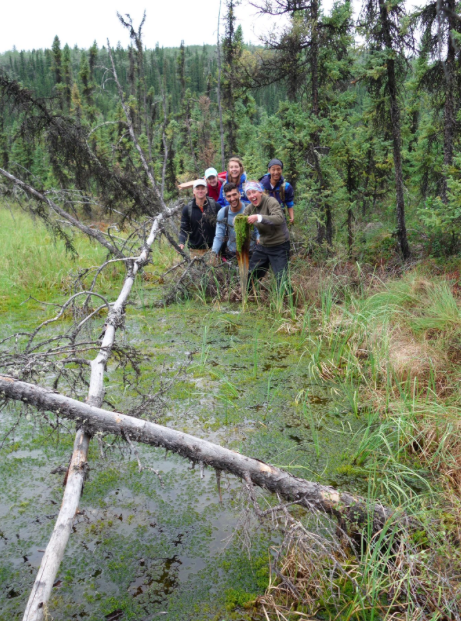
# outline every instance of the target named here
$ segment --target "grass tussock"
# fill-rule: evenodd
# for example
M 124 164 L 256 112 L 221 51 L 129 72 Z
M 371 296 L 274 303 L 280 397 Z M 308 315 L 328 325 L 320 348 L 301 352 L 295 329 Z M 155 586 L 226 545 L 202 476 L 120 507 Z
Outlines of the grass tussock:
M 409 521 L 405 525 L 397 520 L 370 538 L 366 533 L 358 551 L 343 541 L 341 549 L 315 559 L 311 551 L 294 541 L 278 557 L 266 596 L 261 601 L 266 618 L 281 620 L 322 618 L 344 620 L 398 619 L 404 621 L 460 618 L 461 532 L 461 387 L 461 305 L 458 283 L 440 274 L 434 275 L 420 267 L 394 279 L 353 266 L 348 270 L 315 268 L 293 278 L 298 301 L 296 312 L 287 304 L 279 319 L 279 331 L 304 336 L 303 360 L 307 360 L 311 379 L 331 388 L 333 393 L 343 395 L 356 416 L 367 419 L 358 432 L 354 449 L 345 448 L 351 469 L 367 479 L 369 502 L 379 501 L 398 508 Z

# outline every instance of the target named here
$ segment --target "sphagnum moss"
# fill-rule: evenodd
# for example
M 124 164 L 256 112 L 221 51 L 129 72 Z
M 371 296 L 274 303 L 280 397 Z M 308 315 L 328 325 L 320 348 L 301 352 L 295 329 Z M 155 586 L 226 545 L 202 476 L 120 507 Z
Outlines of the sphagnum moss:
M 248 216 L 242 215 L 237 215 L 234 220 L 234 227 L 236 238 L 236 246 L 238 252 L 242 252 L 245 242 L 248 239 L 250 231 L 250 225 L 248 222 Z

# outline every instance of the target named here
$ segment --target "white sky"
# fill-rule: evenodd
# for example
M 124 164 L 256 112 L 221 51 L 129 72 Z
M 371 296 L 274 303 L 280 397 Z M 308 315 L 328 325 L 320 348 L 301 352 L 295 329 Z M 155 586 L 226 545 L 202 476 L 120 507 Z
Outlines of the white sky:
M 0 32 L 0 52 L 10 50 L 15 46 L 17 50 L 27 50 L 50 47 L 55 35 L 59 36 L 62 45 L 67 44 L 84 48 L 90 47 L 95 39 L 100 47 L 109 39 L 113 47 L 119 40 L 124 47 L 129 43 L 128 34 L 118 21 L 116 13 L 129 13 L 137 27 L 145 9 L 147 13 L 147 19 L 143 30 L 145 47 L 152 48 L 158 43 L 165 47 L 177 47 L 183 39 L 186 45 L 209 43 L 213 44 L 216 40 L 219 0 L 79 0 L 71 2 L 60 0 L 4 0 L 1 7 Z M 243 0 L 237 11 L 238 22 L 242 24 L 245 42 L 258 43 L 258 35 L 274 25 L 274 19 L 258 16 L 255 9 L 249 5 L 248 0 Z M 333 0 L 324 0 L 324 6 L 331 6 Z
M 108 37 L 114 47 L 119 40 L 125 47 L 129 41 L 128 34 L 118 21 L 116 13 L 130 13 L 134 24 L 138 26 L 144 10 L 148 13 L 143 31 L 145 47 L 152 48 L 158 41 L 161 47 L 178 47 L 183 39 L 186 45 L 209 43 L 213 44 L 216 40 L 219 0 L 79 0 L 71 2 L 60 0 L 10 0 L 1 3 L 0 36 L 0 53 L 13 48 L 27 50 L 50 47 L 55 35 L 59 36 L 62 45 L 67 44 L 84 48 L 90 47 L 95 39 L 101 47 Z M 238 18 L 243 27 L 245 40 L 257 43 L 259 38 L 253 33 L 254 27 L 264 27 L 261 23 L 262 18 L 255 16 L 256 11 L 244 0 L 238 11 Z

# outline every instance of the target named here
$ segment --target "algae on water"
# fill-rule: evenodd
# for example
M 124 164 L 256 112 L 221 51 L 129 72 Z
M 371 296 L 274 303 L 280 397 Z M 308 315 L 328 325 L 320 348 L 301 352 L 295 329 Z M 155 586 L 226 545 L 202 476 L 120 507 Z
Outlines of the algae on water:
M 245 242 L 248 238 L 250 233 L 250 225 L 248 222 L 248 216 L 243 215 L 239 214 L 234 219 L 234 227 L 236 238 L 236 246 L 237 252 L 242 252 Z

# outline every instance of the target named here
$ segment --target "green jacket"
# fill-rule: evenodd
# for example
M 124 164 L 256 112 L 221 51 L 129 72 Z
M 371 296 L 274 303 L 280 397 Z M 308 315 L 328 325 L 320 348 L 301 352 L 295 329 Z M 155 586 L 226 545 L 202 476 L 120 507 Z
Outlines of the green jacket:
M 260 243 L 262 246 L 271 247 L 277 246 L 289 241 L 289 234 L 286 220 L 278 201 L 274 198 L 263 194 L 260 205 L 257 207 L 250 203 L 244 210 L 244 215 L 251 216 L 249 215 L 258 214 L 262 216 L 262 221 L 254 224 L 258 231 L 260 236 Z

